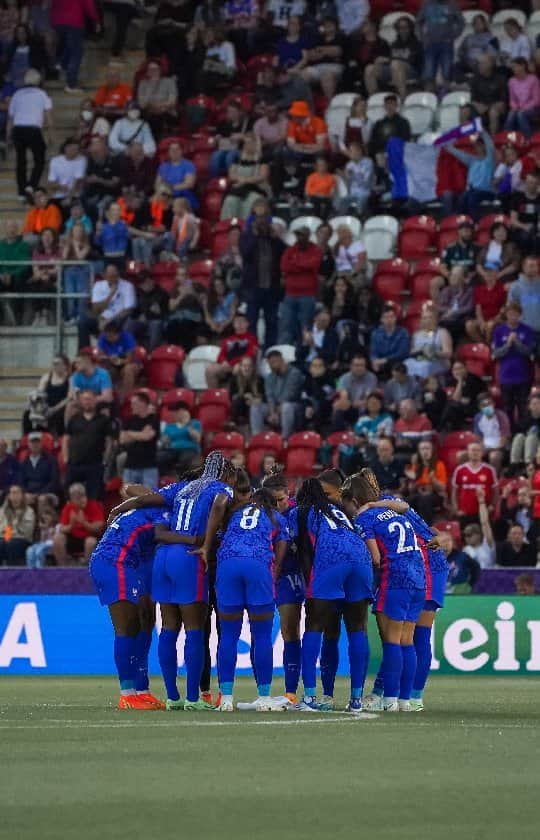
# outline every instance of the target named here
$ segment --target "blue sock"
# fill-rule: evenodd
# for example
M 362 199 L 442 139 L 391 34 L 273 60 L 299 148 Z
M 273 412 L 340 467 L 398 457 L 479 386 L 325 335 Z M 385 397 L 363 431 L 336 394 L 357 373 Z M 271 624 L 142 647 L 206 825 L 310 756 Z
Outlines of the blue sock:
M 224 695 L 232 695 L 237 658 L 237 648 L 242 626 L 242 618 L 230 620 L 221 620 L 221 634 L 218 647 L 217 660 L 218 678 L 220 690 Z
M 357 699 L 362 697 L 369 659 L 369 645 L 367 633 L 363 631 L 348 633 L 348 643 L 350 670 L 351 686 L 351 698 Z
M 384 692 L 384 697 L 398 697 L 402 668 L 402 650 L 400 645 L 391 643 L 383 642 L 383 659 L 382 664 L 383 670 Z
M 414 645 L 402 645 L 402 672 L 401 676 L 399 698 L 405 700 L 409 700 L 411 696 L 411 692 L 417 667 L 417 660 L 416 651 Z
M 259 696 L 269 696 L 271 687 L 273 671 L 273 650 L 272 639 L 273 615 L 271 618 L 260 620 L 250 622 L 251 635 L 254 640 L 254 651 L 255 671 L 257 682 Z
M 137 660 L 136 683 L 135 687 L 138 692 L 147 692 L 149 688 L 148 667 L 148 659 L 152 638 L 151 632 L 140 630 L 136 638 L 136 652 Z
M 184 655 L 186 670 L 186 699 L 190 702 L 196 702 L 199 698 L 199 688 L 200 680 L 204 663 L 205 652 L 204 645 L 204 629 L 194 629 L 186 631 L 184 651 Z
M 416 652 L 417 662 L 416 672 L 413 683 L 413 690 L 410 696 L 416 699 L 421 699 L 430 671 L 432 658 L 431 639 L 431 635 L 432 629 L 428 627 L 416 626 L 414 634 L 414 644 Z
M 178 632 L 173 630 L 166 630 L 162 629 L 159 636 L 158 645 L 158 658 L 166 690 L 167 698 L 171 700 L 179 700 L 180 696 L 178 691 L 176 682 L 178 669 L 176 645 L 177 644 Z
M 373 686 L 372 693 L 378 696 L 382 697 L 384 693 L 383 671 L 382 660 Z
M 285 688 L 286 693 L 296 694 L 298 689 L 302 656 L 302 648 L 300 640 L 294 641 L 284 641 L 283 661 Z
M 115 636 L 114 645 L 114 658 L 120 684 L 121 691 L 130 691 L 135 692 L 136 662 L 136 646 L 135 637 L 121 636 Z
M 317 660 L 320 654 L 322 638 L 322 633 L 313 631 L 305 631 L 302 642 L 302 678 L 304 686 L 304 694 L 307 696 L 316 696 L 316 666 Z
M 255 649 L 255 640 L 252 634 L 250 648 L 250 660 L 255 680 L 257 684 L 256 664 Z
M 335 680 L 339 663 L 339 640 L 330 638 L 323 636 L 320 658 L 320 670 L 324 696 L 333 697 L 334 693 Z

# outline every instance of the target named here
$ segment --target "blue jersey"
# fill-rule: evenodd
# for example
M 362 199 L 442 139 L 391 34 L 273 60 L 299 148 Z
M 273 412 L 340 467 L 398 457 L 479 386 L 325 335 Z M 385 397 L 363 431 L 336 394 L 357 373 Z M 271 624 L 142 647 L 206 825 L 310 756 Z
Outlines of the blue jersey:
M 346 561 L 363 562 L 371 564 L 371 559 L 363 542 L 355 531 L 347 517 L 339 508 L 331 506 L 333 518 L 310 508 L 307 517 L 307 535 L 313 547 L 313 565 L 320 569 Z M 298 538 L 299 534 L 298 518 L 298 508 L 294 508 L 289 515 L 289 530 L 292 538 Z
M 185 482 L 168 486 L 159 491 L 165 502 L 168 506 L 172 506 L 171 529 L 185 536 L 200 537 L 205 535 L 211 508 L 216 497 L 221 494 L 226 494 L 232 498 L 234 493 L 230 486 L 220 481 L 213 481 L 196 496 L 191 498 L 183 496 L 183 491 L 186 486 Z
M 360 514 L 355 521 L 358 532 L 364 540 L 375 539 L 381 555 L 381 586 L 404 589 L 425 589 L 426 579 L 423 558 L 412 524 L 403 516 L 385 508 L 372 508 Z
M 217 554 L 218 564 L 225 560 L 249 556 L 255 561 L 269 566 L 273 561 L 275 543 L 281 541 L 289 542 L 289 533 L 286 519 L 277 512 L 273 513 L 274 523 L 264 510 L 253 504 L 249 504 L 235 511 L 231 517 L 224 534 Z
M 122 513 L 109 525 L 94 551 L 94 555 L 107 560 L 112 566 L 117 562 L 120 554 L 127 565 L 136 566 L 140 563 L 152 558 L 155 549 L 154 528 L 158 523 L 169 524 L 170 514 L 166 509 L 158 507 L 149 507 L 132 510 Z
M 434 536 L 432 529 L 430 527 L 414 508 L 409 507 L 409 510 L 404 514 L 405 518 L 409 521 L 414 529 L 417 536 L 423 543 L 428 543 Z M 429 566 L 431 572 L 440 572 L 445 571 L 448 567 L 446 556 L 442 549 L 431 549 L 427 548 L 427 555 Z M 380 499 L 393 499 L 398 498 L 389 495 L 383 494 Z
M 289 542 L 281 570 L 283 575 L 297 574 L 301 572 L 298 553 L 295 543 L 291 540 L 289 535 L 290 542 Z M 285 520 L 288 527 L 291 514 L 296 508 L 295 502 L 293 500 L 289 500 L 289 506 L 281 515 Z

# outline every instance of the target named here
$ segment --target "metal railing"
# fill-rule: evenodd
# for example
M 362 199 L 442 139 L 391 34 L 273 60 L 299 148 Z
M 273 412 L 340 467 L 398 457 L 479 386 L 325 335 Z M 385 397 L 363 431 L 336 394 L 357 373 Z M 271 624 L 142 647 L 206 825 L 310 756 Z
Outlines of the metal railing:
M 34 266 L 54 268 L 58 268 L 58 279 L 55 291 L 50 293 L 28 292 L 4 292 L 0 287 L 0 305 L 3 301 L 14 300 L 54 301 L 55 321 L 55 353 L 63 352 L 64 336 L 64 323 L 62 307 L 63 300 L 79 300 L 90 301 L 91 290 L 95 280 L 96 273 L 94 264 L 90 261 L 78 260 L 53 260 L 49 261 L 31 260 L 2 260 L 0 264 L 0 273 L 10 273 L 1 270 L 12 265 L 17 267 L 26 266 L 30 268 Z M 63 292 L 63 270 L 70 266 L 86 267 L 89 271 L 89 293 Z

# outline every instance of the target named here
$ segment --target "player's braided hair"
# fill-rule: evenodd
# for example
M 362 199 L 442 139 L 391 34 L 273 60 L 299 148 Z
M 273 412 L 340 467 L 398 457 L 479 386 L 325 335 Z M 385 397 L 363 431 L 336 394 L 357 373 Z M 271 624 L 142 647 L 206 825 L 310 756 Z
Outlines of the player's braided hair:
M 367 480 L 379 497 L 381 490 L 377 477 L 375 473 L 372 468 L 368 467 L 364 467 L 359 470 L 358 475 L 362 476 L 367 479 Z
M 218 480 L 232 470 L 231 465 L 220 451 L 212 451 L 205 459 L 203 471 L 201 477 L 188 483 L 184 489 L 180 492 L 179 496 L 184 498 L 194 499 L 207 487 L 213 482 Z
M 337 518 L 331 505 L 318 478 L 308 478 L 302 484 L 298 492 L 296 500 L 299 508 L 313 508 L 318 513 L 331 519 L 340 527 L 347 527 L 345 522 Z
M 276 519 L 275 514 L 276 514 L 274 498 L 270 490 L 263 487 L 255 492 L 253 496 L 253 503 L 263 510 L 268 516 L 272 522 L 273 525 L 276 525 Z
M 347 478 L 342 489 L 342 497 L 344 501 L 351 500 L 361 506 L 371 501 L 379 500 L 380 492 L 376 491 L 368 475 L 366 475 L 361 472 Z

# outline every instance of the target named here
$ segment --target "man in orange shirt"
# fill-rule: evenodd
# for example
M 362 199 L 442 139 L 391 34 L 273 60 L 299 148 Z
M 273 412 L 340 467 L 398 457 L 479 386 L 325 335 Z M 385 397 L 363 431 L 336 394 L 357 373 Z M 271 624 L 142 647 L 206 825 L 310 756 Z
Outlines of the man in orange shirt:
M 59 234 L 63 224 L 61 212 L 56 204 L 50 200 L 47 191 L 43 188 L 37 188 L 33 194 L 33 205 L 27 212 L 24 223 L 23 230 L 24 239 L 32 245 L 36 243 L 41 232 L 46 228 L 50 228 Z
M 121 81 L 120 68 L 116 63 L 110 63 L 107 69 L 105 83 L 99 87 L 94 97 L 94 102 L 98 114 L 107 117 L 120 117 L 125 115 L 127 103 L 133 99 L 133 94 L 130 86 Z
M 332 201 L 334 197 L 336 188 L 336 180 L 334 175 L 329 171 L 328 162 L 324 156 L 318 156 L 315 162 L 315 170 L 308 176 L 305 186 L 305 197 L 314 205 L 314 214 L 323 219 L 327 218 L 332 206 Z
M 314 156 L 324 151 L 327 145 L 328 131 L 324 120 L 311 114 L 310 109 L 306 101 L 298 100 L 293 102 L 289 110 L 289 120 L 287 130 L 287 148 L 298 156 L 312 160 Z

